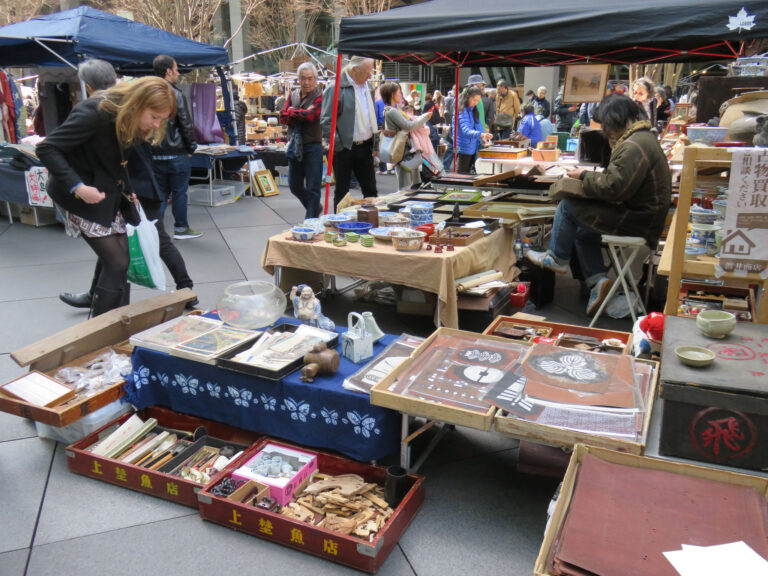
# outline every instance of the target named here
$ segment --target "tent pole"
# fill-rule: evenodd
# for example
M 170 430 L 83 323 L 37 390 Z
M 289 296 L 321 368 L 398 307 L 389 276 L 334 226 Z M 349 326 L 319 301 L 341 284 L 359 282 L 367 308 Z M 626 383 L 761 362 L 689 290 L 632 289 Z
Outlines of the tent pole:
M 327 160 L 326 187 L 326 192 L 324 204 L 324 214 L 328 214 L 330 191 L 330 187 L 332 178 L 334 147 L 336 134 L 337 116 L 337 110 L 339 97 L 342 60 L 343 58 L 340 51 L 337 56 L 336 71 L 336 79 L 334 85 L 333 101 L 331 125 L 331 130 L 329 142 L 329 148 Z
M 457 143 L 457 136 L 459 121 L 458 122 L 459 112 L 460 80 L 460 65 L 457 65 L 455 72 L 455 81 L 456 91 L 454 103 L 454 111 L 453 150 L 453 172 L 456 172 L 457 168 L 457 156 L 458 154 L 456 149 Z

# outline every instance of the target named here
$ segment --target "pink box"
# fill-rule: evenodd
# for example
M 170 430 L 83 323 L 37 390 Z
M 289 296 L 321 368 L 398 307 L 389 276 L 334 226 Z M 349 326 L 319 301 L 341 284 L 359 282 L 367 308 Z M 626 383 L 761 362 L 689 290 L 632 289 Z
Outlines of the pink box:
M 232 473 L 232 477 L 236 479 L 251 480 L 265 484 L 270 487 L 270 497 L 282 505 L 288 504 L 291 500 L 295 491 L 318 469 L 316 455 L 298 450 L 274 443 L 267 443 L 254 457 Z M 286 464 L 290 464 L 291 470 L 287 469 Z

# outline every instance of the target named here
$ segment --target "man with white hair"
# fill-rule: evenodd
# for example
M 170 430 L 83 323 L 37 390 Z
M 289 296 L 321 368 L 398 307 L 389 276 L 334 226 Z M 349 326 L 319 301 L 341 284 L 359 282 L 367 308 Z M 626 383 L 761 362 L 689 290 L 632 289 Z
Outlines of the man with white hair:
M 353 55 L 348 64 L 338 76 L 340 87 L 338 100 L 333 164 L 336 185 L 334 197 L 334 209 L 348 192 L 353 171 L 361 187 L 364 197 L 377 197 L 374 162 L 373 157 L 375 136 L 378 132 L 375 107 L 370 86 L 368 82 L 373 72 L 374 63 L 372 59 Z M 324 137 L 330 139 L 333 110 L 334 83 L 330 83 L 323 94 L 321 123 Z
M 546 99 L 547 89 L 545 86 L 540 86 L 537 90 L 536 95 L 530 100 L 534 105 L 536 114 L 544 117 L 549 118 L 551 114 L 551 107 L 550 102 Z
M 300 134 L 300 146 L 293 150 L 289 159 L 289 187 L 292 194 L 298 198 L 305 209 L 305 218 L 314 218 L 319 215 L 321 208 L 321 195 L 323 160 L 322 130 L 320 124 L 323 95 L 318 85 L 318 75 L 315 66 L 309 62 L 304 62 L 297 69 L 300 88 L 292 91 L 286 98 L 284 106 L 280 112 L 280 122 L 289 126 L 292 139 Z

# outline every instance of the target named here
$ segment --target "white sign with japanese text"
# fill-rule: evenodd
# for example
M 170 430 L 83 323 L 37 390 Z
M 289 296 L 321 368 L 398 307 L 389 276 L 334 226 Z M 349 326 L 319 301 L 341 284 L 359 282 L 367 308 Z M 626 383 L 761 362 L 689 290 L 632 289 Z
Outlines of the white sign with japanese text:
M 25 179 L 29 202 L 30 206 L 36 206 L 53 207 L 53 203 L 47 192 L 48 172 L 46 168 L 38 166 L 34 166 L 25 172 Z
M 728 198 L 720 262 L 722 269 L 729 272 L 738 272 L 759 273 L 768 269 L 768 148 L 745 148 L 733 151 Z

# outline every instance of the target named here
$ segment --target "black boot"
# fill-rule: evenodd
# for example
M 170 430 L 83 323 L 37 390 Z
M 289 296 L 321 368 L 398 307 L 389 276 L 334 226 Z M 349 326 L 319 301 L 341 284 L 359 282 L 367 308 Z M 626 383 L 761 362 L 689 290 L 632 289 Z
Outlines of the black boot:
M 77 308 L 90 308 L 92 304 L 92 292 L 74 293 L 65 292 L 59 294 L 60 300 L 70 306 Z
M 96 262 L 90 290 L 88 292 L 78 293 L 70 293 L 68 292 L 60 293 L 59 298 L 65 303 L 76 308 L 91 308 L 93 293 L 96 287 L 101 270 L 101 266 L 99 261 Z
M 129 282 L 125 282 L 123 288 L 122 297 L 120 302 L 120 306 L 124 306 L 130 304 L 130 290 L 131 290 Z
M 110 290 L 97 287 L 94 290 L 90 316 L 95 317 L 121 306 L 124 290 Z

